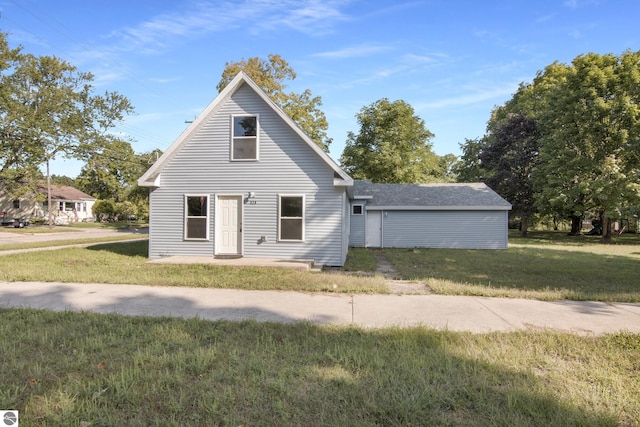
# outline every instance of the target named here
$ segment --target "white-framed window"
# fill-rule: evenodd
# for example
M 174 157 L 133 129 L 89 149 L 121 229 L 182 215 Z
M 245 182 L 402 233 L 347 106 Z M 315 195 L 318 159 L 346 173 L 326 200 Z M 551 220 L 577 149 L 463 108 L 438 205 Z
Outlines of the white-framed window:
M 208 240 L 209 236 L 209 195 L 185 195 L 184 202 L 185 221 L 184 222 L 184 238 L 187 240 Z
M 355 215 L 362 215 L 363 213 L 363 205 L 355 204 L 353 205 L 352 206 L 352 214 Z
M 236 116 L 232 116 L 232 130 L 231 153 L 231 160 L 238 161 L 254 161 L 258 160 L 259 147 L 258 134 L 258 116 L 254 115 L 240 115 Z
M 304 241 L 305 237 L 305 200 L 304 195 L 279 195 L 279 241 Z

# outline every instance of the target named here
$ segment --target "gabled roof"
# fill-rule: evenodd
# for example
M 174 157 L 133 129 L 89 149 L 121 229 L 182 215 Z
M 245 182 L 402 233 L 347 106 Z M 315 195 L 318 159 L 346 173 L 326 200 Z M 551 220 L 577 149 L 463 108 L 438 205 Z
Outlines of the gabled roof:
M 336 185 L 353 186 L 353 179 L 344 171 L 307 135 L 301 129 L 277 104 L 270 99 L 267 94 L 242 70 L 220 93 L 176 140 L 167 150 L 138 180 L 138 185 L 151 187 L 160 186 L 160 176 L 163 169 L 187 141 L 191 139 L 197 132 L 241 86 L 246 84 L 270 106 L 276 114 L 282 118 L 285 123 L 299 135 L 304 142 L 310 146 L 312 150 L 326 162 L 339 178 L 333 180 Z
M 52 200 L 75 201 L 92 201 L 97 199 L 75 188 L 70 186 L 55 185 L 51 184 L 51 196 Z M 39 184 L 37 190 L 40 193 L 46 195 L 48 194 L 47 187 L 46 183 L 44 184 Z
M 400 184 L 375 184 L 368 180 L 354 180 L 354 199 L 367 199 L 367 209 L 374 207 L 390 210 L 511 210 L 511 205 L 484 183 Z

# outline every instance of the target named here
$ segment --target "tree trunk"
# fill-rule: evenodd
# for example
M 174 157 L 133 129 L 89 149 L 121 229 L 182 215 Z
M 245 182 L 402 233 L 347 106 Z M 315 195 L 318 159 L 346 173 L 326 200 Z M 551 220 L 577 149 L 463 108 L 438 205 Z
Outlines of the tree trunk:
M 569 235 L 574 236 L 582 235 L 582 216 L 578 216 L 572 215 L 571 218 L 571 230 L 569 234 Z
M 606 216 L 604 216 L 602 222 L 602 243 L 603 243 L 607 244 L 612 242 L 612 233 L 611 228 L 612 222 L 610 218 Z
M 528 231 L 528 215 L 524 214 L 521 215 L 520 228 L 520 233 L 522 237 L 527 237 Z

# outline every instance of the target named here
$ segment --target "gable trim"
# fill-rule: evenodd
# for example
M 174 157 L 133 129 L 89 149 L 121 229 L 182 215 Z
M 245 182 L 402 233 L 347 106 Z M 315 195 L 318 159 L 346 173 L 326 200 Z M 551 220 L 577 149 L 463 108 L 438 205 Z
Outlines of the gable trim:
M 208 118 L 224 104 L 243 84 L 247 85 L 293 130 L 318 155 L 322 158 L 325 162 L 341 179 L 334 180 L 334 186 L 353 186 L 353 179 L 333 161 L 309 136 L 305 134 L 299 126 L 272 100 L 268 96 L 245 72 L 241 71 L 236 76 L 218 95 L 193 122 L 189 125 L 160 158 L 138 179 L 138 186 L 160 187 L 162 170 L 181 148 L 201 128 L 206 124 Z

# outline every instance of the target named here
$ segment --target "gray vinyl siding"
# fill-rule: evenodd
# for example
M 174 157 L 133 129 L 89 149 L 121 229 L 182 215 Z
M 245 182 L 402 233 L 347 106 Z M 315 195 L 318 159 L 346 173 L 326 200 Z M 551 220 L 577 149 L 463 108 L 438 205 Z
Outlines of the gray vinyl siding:
M 365 214 L 366 204 L 363 202 L 360 201 L 356 202 L 352 202 L 350 212 L 352 212 L 352 205 L 362 205 L 362 215 L 350 215 L 351 221 L 350 226 L 351 230 L 349 238 L 349 245 L 353 247 L 365 247 Z
M 507 211 L 385 211 L 383 216 L 383 247 L 404 247 L 457 248 L 480 249 L 507 249 Z
M 243 84 L 180 150 L 162 171 L 160 186 L 151 193 L 150 246 L 149 257 L 154 258 L 170 255 L 212 256 L 215 252 L 215 196 L 227 194 L 243 195 L 242 213 L 243 217 L 242 251 L 245 257 L 299 258 L 314 259 L 318 264 L 343 265 L 343 241 L 345 190 L 333 185 L 334 172 L 264 101 L 247 86 Z M 230 161 L 230 142 L 231 122 L 230 117 L 235 114 L 259 115 L 259 161 L 237 162 Z M 305 195 L 305 242 L 278 242 L 278 203 L 280 194 Z M 184 241 L 183 199 L 185 194 L 207 194 L 210 198 L 209 241 Z M 248 192 L 255 192 L 255 204 L 249 204 L 246 198 Z M 266 242 L 261 242 L 261 236 L 266 236 Z

